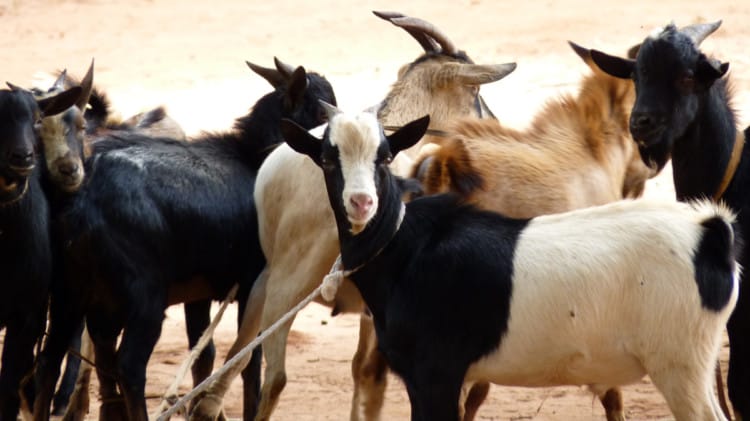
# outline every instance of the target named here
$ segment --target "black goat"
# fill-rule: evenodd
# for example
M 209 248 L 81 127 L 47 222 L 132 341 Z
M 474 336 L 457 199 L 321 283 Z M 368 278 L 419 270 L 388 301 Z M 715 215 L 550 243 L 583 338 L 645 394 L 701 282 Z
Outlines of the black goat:
M 274 145 L 283 141 L 279 128 L 280 118 L 290 118 L 309 129 L 323 123 L 325 116 L 318 99 L 336 101 L 330 84 L 321 76 L 299 67 L 290 74 L 275 81 L 275 90 L 258 101 L 248 115 L 237 120 L 234 131 L 222 134 L 209 134 L 189 142 L 163 138 L 151 138 L 132 133 L 112 134 L 95 142 L 92 156 L 86 160 L 87 180 L 63 215 L 66 273 L 65 286 L 52 293 L 50 335 L 40 359 L 37 379 L 40 391 L 35 407 L 35 419 L 47 420 L 51 393 L 67 343 L 84 316 L 94 344 L 102 402 L 101 419 L 147 420 L 144 394 L 146 365 L 160 333 L 165 308 L 169 305 L 182 302 L 223 298 L 235 281 L 241 285 L 238 297 L 245 297 L 265 263 L 257 238 L 257 221 L 252 191 L 258 167 Z M 124 329 L 119 349 L 115 350 L 117 336 Z M 125 402 L 117 399 L 117 384 Z
M 80 81 L 68 75 L 65 70 L 59 73 L 57 78 L 50 88 L 32 88 L 32 92 L 38 100 L 57 94 L 70 87 L 80 86 L 82 90 L 81 96 L 76 104 L 64 112 L 54 116 L 49 116 L 42 119 L 39 133 L 44 158 L 42 186 L 50 203 L 53 223 L 53 237 L 57 230 L 54 221 L 83 183 L 84 178 L 83 163 L 85 156 L 90 154 L 91 143 L 98 137 L 108 133 L 128 131 L 148 135 L 167 135 L 184 140 L 184 132 L 166 113 L 164 108 L 160 107 L 137 115 L 125 121 L 120 121 L 112 116 L 111 106 L 106 94 L 94 86 L 94 64 L 93 59 L 85 75 Z M 53 401 L 53 414 L 62 415 L 66 409 L 77 379 L 81 358 L 72 354 L 68 354 L 62 379 Z M 54 274 L 60 274 L 61 255 L 60 242 L 53 239 L 56 267 Z M 75 351 L 80 349 L 80 332 L 70 345 Z M 87 412 L 87 408 L 76 408 L 75 411 Z M 78 331 L 83 332 L 83 324 Z
M 6 331 L 0 371 L 0 421 L 15 421 L 19 410 L 20 400 L 19 390 L 22 378 L 30 374 L 34 360 L 34 346 L 40 339 L 46 323 L 48 295 L 52 270 L 52 256 L 49 227 L 49 207 L 40 184 L 41 166 L 37 165 L 35 150 L 38 146 L 38 132 L 41 118 L 63 112 L 79 99 L 81 91 L 80 86 L 44 99 L 35 100 L 30 92 L 11 85 L 11 90 L 0 90 L 0 266 L 3 270 L 3 280 L 0 295 L 0 328 L 5 327 Z M 33 388 L 26 388 L 29 400 L 33 399 Z
M 750 133 L 747 128 L 744 133 L 736 129 L 736 118 L 731 106 L 731 93 L 726 75 L 729 65 L 708 57 L 699 50 L 700 42 L 720 27 L 720 22 L 694 25 L 678 30 L 674 25 L 669 25 L 660 32 L 645 39 L 635 60 L 629 60 L 592 51 L 593 59 L 604 71 L 621 78 L 633 78 L 636 88 L 636 98 L 630 121 L 630 129 L 645 163 L 660 171 L 671 157 L 674 183 L 677 199 L 685 201 L 703 197 L 710 197 L 725 202 L 738 214 L 739 232 L 750 233 L 750 151 L 743 147 Z M 738 419 L 750 419 L 750 293 L 741 287 L 738 304 L 727 326 L 730 345 L 728 384 L 729 396 Z M 746 248 L 738 257 L 744 267 L 750 267 L 750 253 Z

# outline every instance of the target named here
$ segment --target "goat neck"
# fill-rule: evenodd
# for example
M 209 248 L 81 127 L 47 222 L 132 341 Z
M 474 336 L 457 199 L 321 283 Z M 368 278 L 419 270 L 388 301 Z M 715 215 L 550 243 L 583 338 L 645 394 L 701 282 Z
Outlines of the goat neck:
M 378 209 L 374 216 L 363 230 L 357 234 L 352 234 L 349 221 L 343 208 L 337 207 L 335 213 L 341 247 L 341 262 L 344 268 L 349 270 L 360 267 L 368 263 L 382 251 L 394 237 L 401 223 L 403 202 L 401 200 L 401 191 L 395 176 L 388 171 L 381 169 L 385 174 L 380 186 Z
M 355 235 L 350 232 L 350 224 L 343 209 L 335 212 L 341 248 L 341 261 L 344 269 L 351 270 L 365 265 L 379 255 L 381 251 L 385 249 L 398 231 L 403 217 L 403 203 L 401 199 L 401 190 L 395 177 L 390 172 L 383 169 L 383 182 L 380 187 L 378 210 L 363 231 Z
M 672 154 L 673 176 L 677 199 L 681 201 L 703 197 L 713 197 L 719 186 L 728 166 L 736 138 L 735 117 L 728 104 L 726 80 L 720 80 L 713 85 L 701 102 L 701 109 L 694 122 L 679 139 L 675 139 Z M 748 161 L 742 157 L 736 172 L 741 171 Z

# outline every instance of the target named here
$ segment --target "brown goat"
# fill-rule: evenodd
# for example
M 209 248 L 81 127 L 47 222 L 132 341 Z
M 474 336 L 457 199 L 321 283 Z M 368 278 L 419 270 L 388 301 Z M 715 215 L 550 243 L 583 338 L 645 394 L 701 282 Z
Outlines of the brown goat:
M 449 136 L 432 138 L 436 146 L 422 149 L 415 165 L 412 175 L 420 180 L 425 194 L 457 192 L 469 203 L 516 218 L 527 218 L 603 204 L 626 198 L 635 198 L 642 195 L 646 180 L 655 175 L 642 161 L 629 132 L 628 121 L 635 96 L 633 82 L 612 77 L 599 70 L 591 60 L 589 50 L 570 42 L 574 50 L 594 72 L 583 79 L 577 96 L 565 95 L 557 100 L 548 102 L 525 131 L 508 128 L 495 120 L 461 119 L 446 129 Z M 619 389 L 598 392 L 610 420 L 624 420 Z

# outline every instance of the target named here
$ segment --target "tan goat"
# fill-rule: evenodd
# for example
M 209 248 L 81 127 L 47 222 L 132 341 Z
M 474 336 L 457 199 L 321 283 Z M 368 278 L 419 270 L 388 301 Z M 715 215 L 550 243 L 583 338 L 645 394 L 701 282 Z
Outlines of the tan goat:
M 267 259 L 267 267 L 253 288 L 241 326 L 239 336 L 229 353 L 230 358 L 257 335 L 259 328 L 265 329 L 318 286 L 339 253 L 336 225 L 326 195 L 322 175 L 316 165 L 304 155 L 296 153 L 286 145 L 281 145 L 265 161 L 256 180 L 256 201 L 258 212 L 261 244 Z M 426 114 L 432 115 L 430 128 L 441 129 L 453 118 L 464 116 L 491 116 L 478 93 L 479 85 L 499 80 L 515 69 L 515 64 L 491 65 L 476 65 L 443 34 L 429 23 L 395 13 L 375 13 L 380 17 L 406 30 L 424 47 L 426 53 L 399 70 L 398 79 L 377 109 L 379 120 L 385 125 L 400 125 Z M 378 419 L 382 407 L 387 367 L 376 349 L 374 333 L 370 318 L 363 315 L 360 332 L 360 343 L 352 364 L 355 391 L 352 405 L 351 420 Z M 257 420 L 268 420 L 286 383 L 285 362 L 286 342 L 292 321 L 264 341 L 263 348 L 267 363 Z M 214 383 L 194 410 L 191 420 L 214 419 L 220 409 L 221 400 L 236 371 Z M 364 305 L 357 289 L 348 282 L 338 291 L 333 312 L 363 312 Z M 412 166 L 411 159 L 416 156 L 418 146 L 402 154 L 393 163 L 394 172 L 405 175 Z
M 546 104 L 527 130 L 521 131 L 506 127 L 495 120 L 463 119 L 452 124 L 447 130 L 450 136 L 432 139 L 438 147 L 422 148 L 412 175 L 422 182 L 425 195 L 452 191 L 460 194 L 465 200 L 482 208 L 495 211 L 514 218 L 527 218 L 608 203 L 624 198 L 635 198 L 642 195 L 646 180 L 655 175 L 642 161 L 629 131 L 628 120 L 635 96 L 633 82 L 608 76 L 592 63 L 589 50 L 572 43 L 573 49 L 594 72 L 582 80 L 577 96 L 565 95 Z M 608 391 L 597 391 L 610 421 L 625 420 L 619 390 L 613 389 Z

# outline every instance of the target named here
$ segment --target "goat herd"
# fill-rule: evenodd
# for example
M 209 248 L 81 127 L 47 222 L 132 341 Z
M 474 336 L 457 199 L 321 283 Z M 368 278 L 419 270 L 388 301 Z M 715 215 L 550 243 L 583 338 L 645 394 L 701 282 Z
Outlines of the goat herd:
M 19 412 L 31 412 L 34 420 L 47 420 L 54 409 L 71 421 L 86 418 L 87 397 L 67 403 L 78 364 L 69 355 L 62 387 L 51 404 L 65 353 L 79 345 L 84 327 L 93 344 L 103 420 L 148 420 L 145 398 L 146 368 L 169 304 L 184 303 L 188 338 L 192 347 L 209 323 L 209 306 L 238 283 L 239 329 L 230 358 L 323 282 L 323 297 L 334 311 L 361 313 L 360 339 L 352 365 L 354 384 L 351 420 L 379 420 L 389 367 L 406 383 L 413 420 L 473 420 L 492 383 L 519 386 L 587 385 L 601 400 L 608 420 L 626 419 L 619 387 L 649 375 L 677 420 L 725 420 L 729 415 L 716 396 L 714 372 L 725 325 L 730 341 L 728 392 L 736 420 L 750 419 L 750 297 L 739 290 L 740 267 L 748 264 L 748 253 L 741 250 L 741 232 L 749 230 L 747 181 L 750 157 L 743 147 L 748 131 L 737 130 L 727 79 L 728 64 L 702 54 L 698 46 L 720 23 L 660 28 L 622 58 L 570 44 L 592 72 L 583 79 L 578 93 L 551 100 L 523 132 L 501 125 L 478 94 L 480 85 L 500 80 L 515 69 L 515 64 L 477 64 L 431 23 L 392 12 L 374 14 L 404 30 L 421 45 L 425 53 L 400 69 L 397 80 L 376 108 L 355 114 L 338 110 L 332 86 L 319 74 L 275 60 L 273 69 L 247 64 L 273 86 L 230 131 L 188 139 L 161 107 L 123 122 L 111 118 L 107 97 L 93 85 L 93 64 L 80 82 L 62 72 L 50 89 L 0 89 L 0 261 L 5 272 L 0 292 L 0 326 L 6 329 L 0 374 L 0 421 L 16 420 Z M 291 320 L 272 334 L 243 370 L 243 419 L 269 420 L 286 381 L 284 359 Z M 228 371 L 198 397 L 189 410 L 191 420 L 223 420 L 222 399 L 237 372 Z M 647 179 L 656 175 L 671 158 L 678 201 L 639 200 Z M 209 343 L 191 369 L 195 385 L 211 374 L 216 349 Z M 321 139 L 307 131 L 328 122 Z M 262 389 L 259 382 L 262 356 L 267 360 Z

